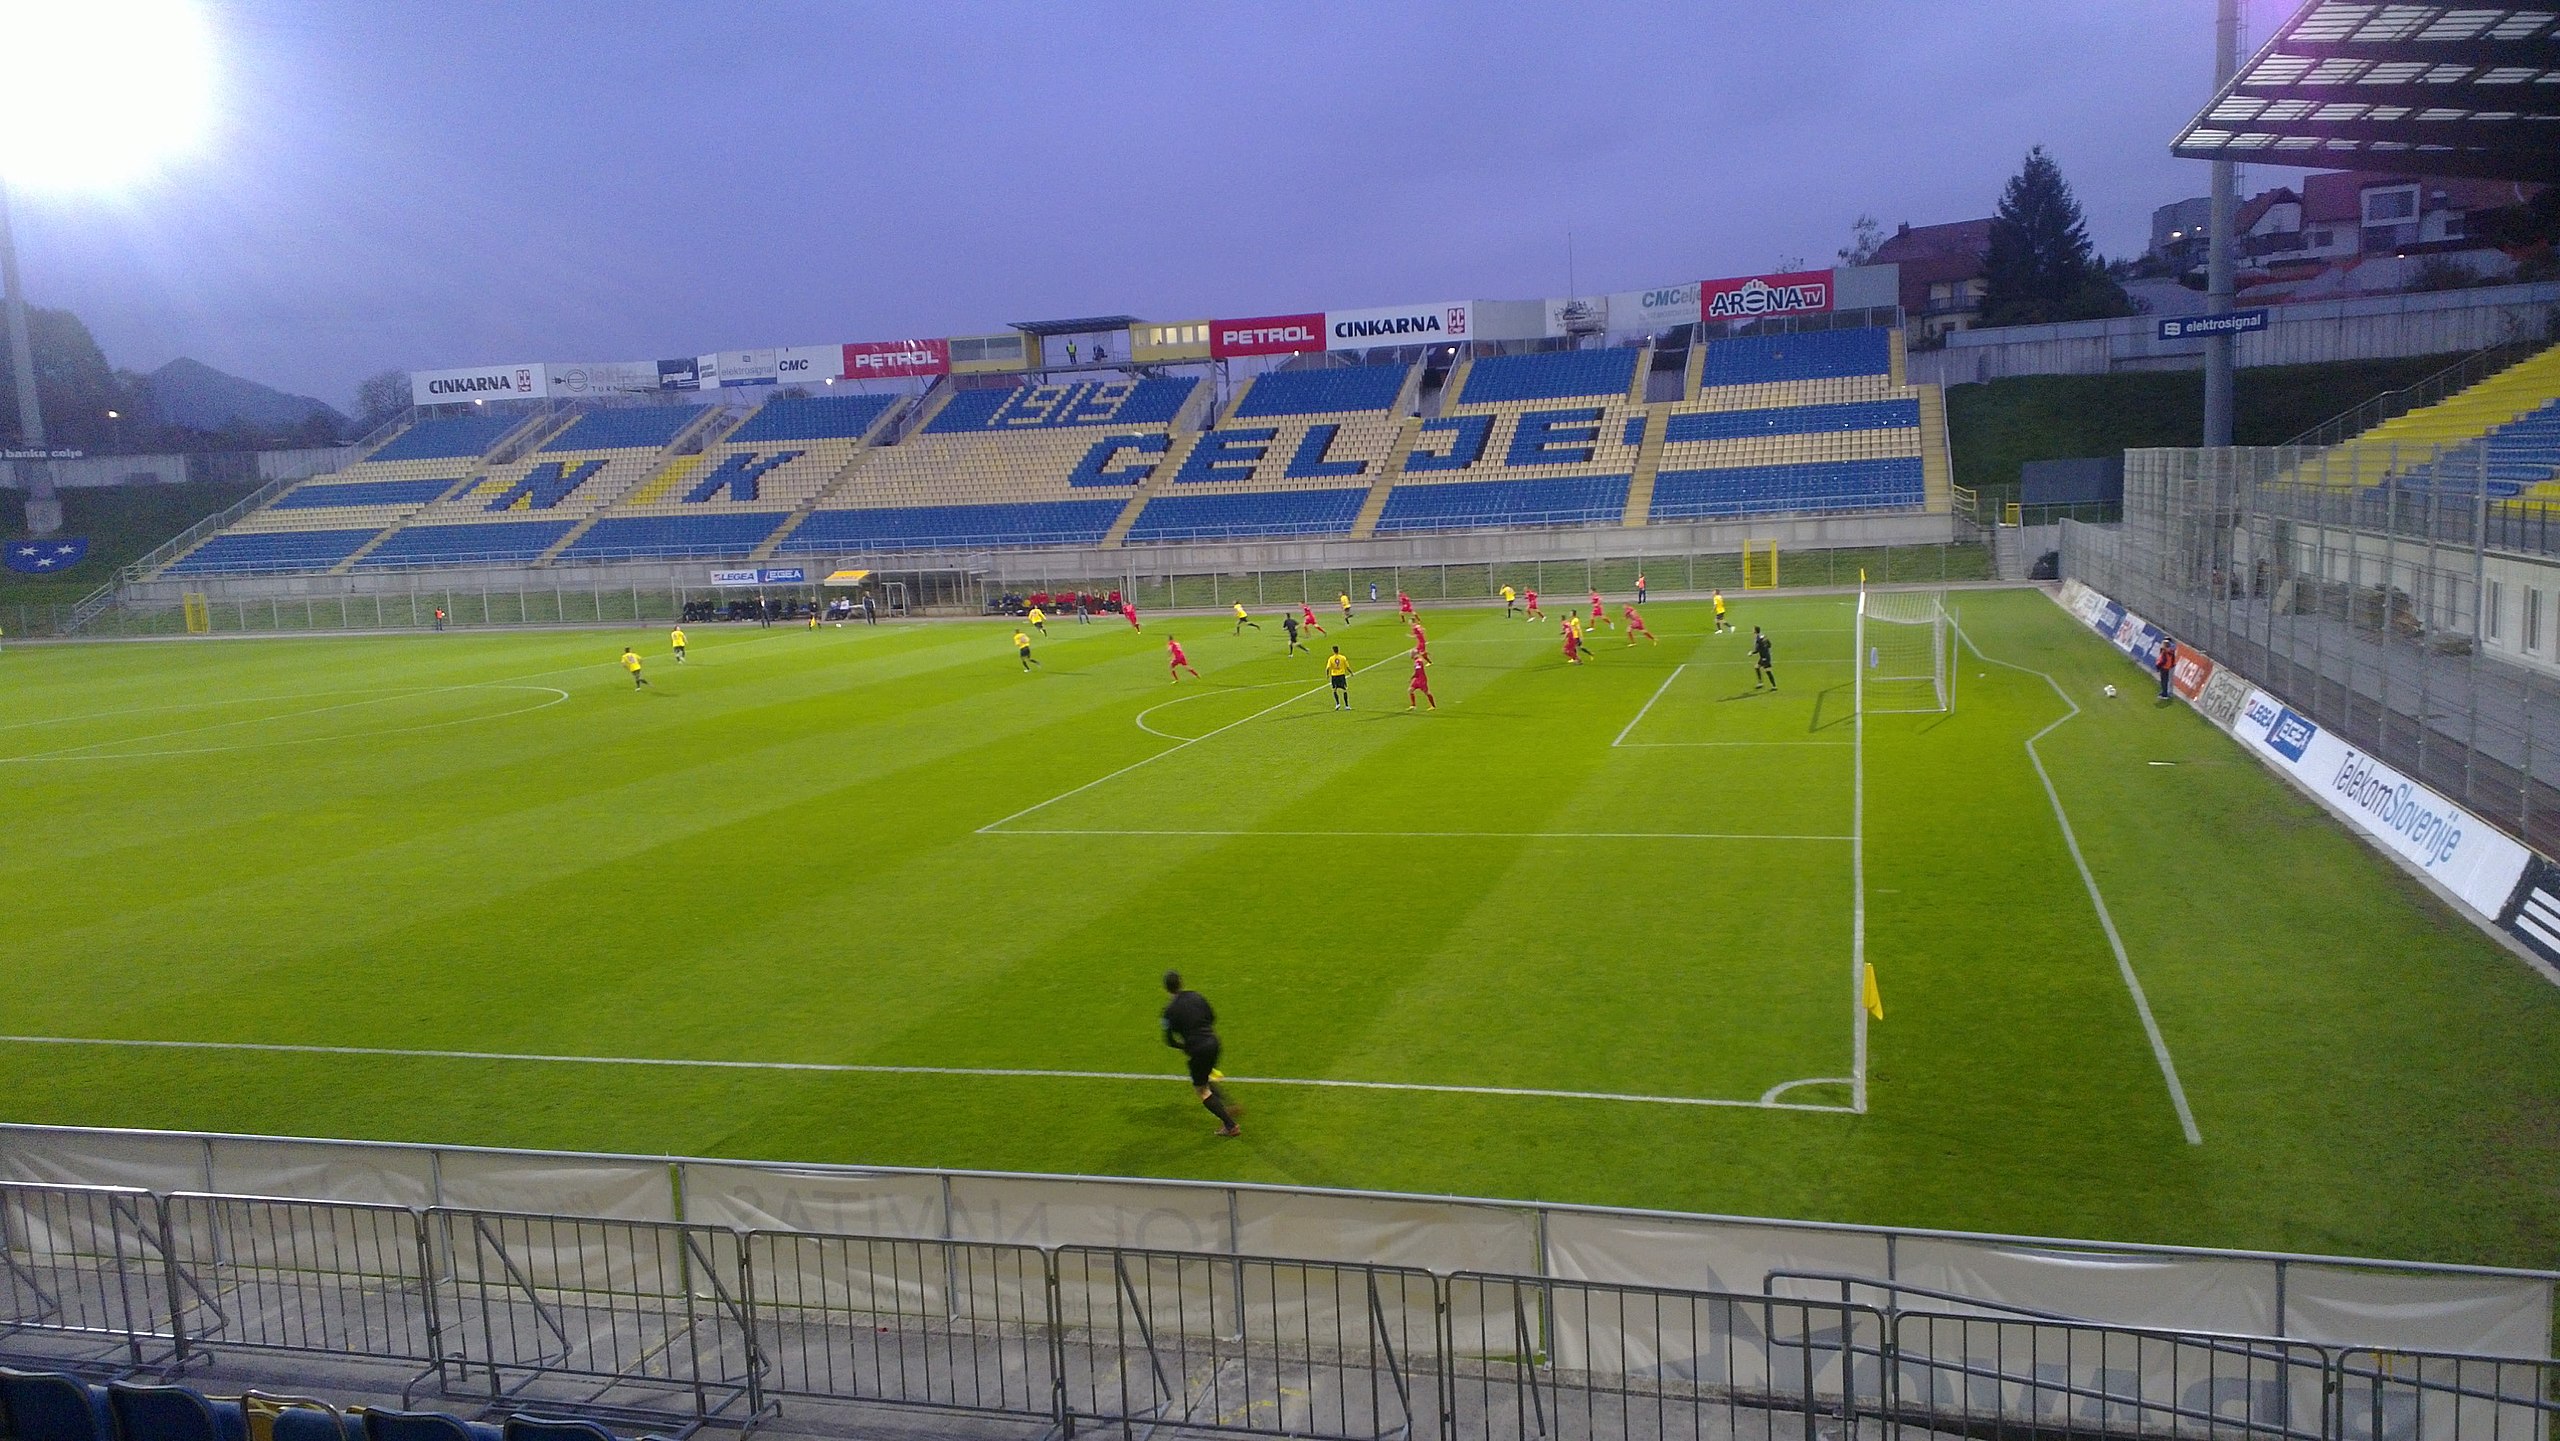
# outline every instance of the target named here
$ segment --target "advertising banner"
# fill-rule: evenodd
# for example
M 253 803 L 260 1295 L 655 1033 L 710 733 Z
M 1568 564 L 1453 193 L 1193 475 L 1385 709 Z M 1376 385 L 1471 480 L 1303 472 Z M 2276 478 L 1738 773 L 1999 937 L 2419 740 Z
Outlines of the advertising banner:
M 1614 293 L 1607 297 L 1606 317 L 1612 329 L 1620 331 L 1657 330 L 1697 322 L 1701 319 L 1700 285 L 1692 283 L 1644 290 Z
M 782 384 L 814 384 L 820 386 L 843 375 L 843 345 L 785 347 L 775 352 L 776 379 Z
M 1544 300 L 1545 316 L 1544 334 L 1551 338 L 1605 333 L 1612 325 L 1609 295 L 1574 297 L 1551 297 Z
M 698 362 L 694 357 L 656 361 L 659 390 L 694 390 L 699 388 Z
M 2227 731 L 2233 729 L 2251 688 L 2236 671 L 2216 666 L 2203 687 L 2201 695 L 2195 699 L 2196 708 L 2217 725 Z
M 1217 321 L 1212 325 L 1211 354 L 1217 358 L 1294 353 L 1326 350 L 1324 313 L 1304 313 L 1300 314 Z
M 2180 697 L 2192 703 L 2198 702 L 2205 687 L 2217 669 L 2211 660 L 2191 647 L 2177 646 L 2171 681 L 2173 691 Z
M 761 567 L 756 573 L 759 582 L 765 584 L 805 584 L 807 579 L 805 567 Z
M 1442 302 L 1433 304 L 1326 312 L 1326 348 L 1350 349 L 1463 341 L 1473 339 L 1473 302 Z
M 2246 744 L 2287 771 L 2347 821 L 2415 865 L 2485 917 L 2500 917 L 2525 870 L 2529 855 L 2523 847 L 2432 791 L 2349 745 L 2263 691 L 2252 688 L 2233 731 Z
M 759 570 L 754 568 L 714 569 L 709 572 L 710 582 L 714 587 L 733 588 L 751 588 L 759 584 Z
M 2532 857 L 2525 879 L 2499 917 L 2501 925 L 2545 961 L 2560 965 L 2560 867 L 2537 855 Z
M 719 352 L 699 358 L 697 372 L 701 388 L 706 389 L 776 384 L 777 353 L 770 349 Z
M 1825 312 L 1833 308 L 1833 272 L 1824 270 L 1761 275 L 1703 282 L 1698 289 L 1703 320 L 1749 320 L 1783 315 Z
M 847 343 L 841 347 L 841 374 L 850 380 L 943 375 L 950 371 L 950 345 L 945 338 Z
M 413 404 L 423 406 L 512 398 L 540 398 L 549 394 L 544 367 L 536 363 L 449 370 L 412 372 Z
M 577 397 L 626 392 L 651 392 L 661 388 L 659 361 L 607 363 L 550 363 L 545 366 L 549 395 L 556 397 Z

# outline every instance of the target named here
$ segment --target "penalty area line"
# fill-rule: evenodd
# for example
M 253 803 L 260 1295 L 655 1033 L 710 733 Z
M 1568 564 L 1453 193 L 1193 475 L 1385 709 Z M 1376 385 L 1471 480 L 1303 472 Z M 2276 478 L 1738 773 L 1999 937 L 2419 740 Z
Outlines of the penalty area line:
M 598 1056 L 306 1044 L 0 1035 L 0 1044 L 15 1045 L 447 1060 L 528 1064 L 792 1072 L 799 1073 L 1162 1082 L 1181 1079 L 1177 1073 L 1094 1071 L 1051 1068 L 1010 1068 Z M 1851 1114 L 1851 1107 L 1777 1101 L 1768 1098 L 1803 1082 L 1787 1083 L 1759 1099 L 1704 1098 L 1586 1090 L 1307 1078 L 1236 1076 L 1227 1078 L 1240 1084 L 1517 1098 L 1582 1100 L 1669 1106 L 1779 1110 Z

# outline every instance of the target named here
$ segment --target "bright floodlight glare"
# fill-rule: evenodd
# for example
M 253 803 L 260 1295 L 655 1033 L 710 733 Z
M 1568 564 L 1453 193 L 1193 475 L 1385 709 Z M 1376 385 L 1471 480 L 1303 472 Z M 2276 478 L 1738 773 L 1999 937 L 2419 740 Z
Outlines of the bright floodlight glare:
M 136 179 L 199 143 L 212 114 L 213 58 L 209 25 L 194 0 L 0 0 L 0 50 L 7 72 L 0 84 L 0 177 L 22 189 L 104 189 Z

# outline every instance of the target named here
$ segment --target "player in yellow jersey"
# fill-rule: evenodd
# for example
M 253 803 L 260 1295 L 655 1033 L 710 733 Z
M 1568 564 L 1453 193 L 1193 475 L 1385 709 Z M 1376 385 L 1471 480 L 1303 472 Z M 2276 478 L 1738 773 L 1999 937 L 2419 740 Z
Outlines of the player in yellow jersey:
M 680 626 L 671 630 L 670 639 L 673 656 L 676 662 L 683 663 L 687 657 L 687 636 Z
M 1346 592 L 1338 595 L 1339 606 L 1343 616 L 1344 622 L 1347 626 L 1353 620 L 1352 601 Z
M 1233 605 L 1236 622 L 1233 634 L 1240 634 L 1242 629 L 1249 627 L 1259 630 L 1258 622 L 1253 621 L 1243 603 L 1238 602 Z
M 636 690 L 649 686 L 650 682 L 642 675 L 642 661 L 630 647 L 626 647 L 619 660 L 633 680 Z
M 1711 597 L 1714 619 L 1714 633 L 1723 633 L 1733 628 L 1727 619 L 1727 605 L 1719 587 L 1711 592 Z
M 1031 654 L 1031 643 L 1029 635 L 1024 630 L 1017 630 L 1012 637 L 1017 649 L 1022 671 L 1027 672 L 1030 668 L 1041 663 Z
M 1038 606 L 1031 606 L 1025 618 L 1029 627 L 1038 630 L 1042 636 L 1046 635 L 1045 622 L 1046 618 L 1044 610 Z
M 1323 665 L 1328 676 L 1335 710 L 1350 710 L 1347 687 L 1351 669 L 1351 664 L 1336 645 Z
M 1505 613 L 1506 619 L 1514 617 L 1516 610 L 1516 593 L 1513 587 L 1506 585 L 1501 588 L 1500 594 L 1505 604 Z

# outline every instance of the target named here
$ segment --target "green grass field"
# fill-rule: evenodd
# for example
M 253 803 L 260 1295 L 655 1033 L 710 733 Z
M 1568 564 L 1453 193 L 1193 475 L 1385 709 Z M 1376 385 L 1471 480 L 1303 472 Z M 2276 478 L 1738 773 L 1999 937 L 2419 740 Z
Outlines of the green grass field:
M 2138 673 L 2035 592 L 1953 594 L 1966 637 L 1952 716 L 1855 715 L 1851 599 L 1736 597 L 1736 618 L 1776 636 L 1783 692 L 1753 695 L 1743 637 L 1711 635 L 1700 604 L 1654 604 L 1659 648 L 1603 631 L 1591 666 L 1564 667 L 1551 631 L 1478 607 L 1431 612 L 1438 713 L 1406 715 L 1400 631 L 1380 608 L 1333 636 L 1360 667 L 1351 715 L 1329 710 L 1311 660 L 1216 616 L 1052 627 L 1023 675 L 1001 620 L 801 631 L 697 627 L 683 666 L 657 629 L 10 648 L 0 659 L 0 768 L 10 792 L 0 1102 L 7 1119 L 816 1160 L 1184 1176 L 1478 1194 L 2109 1238 L 2550 1265 L 2560 1240 L 2560 996 L 2186 711 L 2147 699 Z M 1180 966 L 1218 1005 L 1247 1135 L 1216 1140 L 1154 1025 L 1166 967 Z M 2050 726 L 2039 748 L 2155 1015 L 2202 1140 L 2192 1145 L 2024 743 Z M 1861 1109 L 1853 920 L 1862 861 L 1865 938 L 1887 1011 L 1866 1029 Z M 1180 635 L 1206 679 L 1167 684 L 1165 631 Z M 645 653 L 653 688 L 636 693 L 613 661 L 626 642 Z M 752 1066 L 593 1065 L 574 1057 L 751 1062 Z M 185 1048 L 53 1044 L 43 1038 L 212 1042 Z

